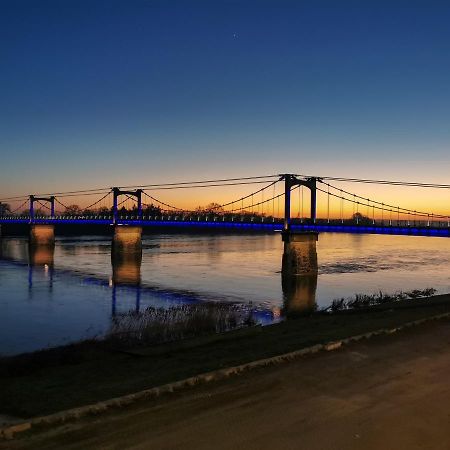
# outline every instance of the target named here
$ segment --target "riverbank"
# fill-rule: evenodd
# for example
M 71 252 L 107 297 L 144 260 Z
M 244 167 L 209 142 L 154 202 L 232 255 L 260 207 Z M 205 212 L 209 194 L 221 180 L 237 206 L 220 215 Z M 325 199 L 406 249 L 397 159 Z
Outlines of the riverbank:
M 0 443 L 0 448 L 10 450 L 29 449 L 54 450 L 63 448 L 72 450 L 109 448 L 201 450 L 239 448 L 264 450 L 278 448 L 290 448 L 351 450 L 444 449 L 449 448 L 448 407 L 450 393 L 446 376 L 450 370 L 450 327 L 448 321 L 434 321 L 387 336 L 381 336 L 352 344 L 337 352 L 322 352 L 313 357 L 246 373 L 220 382 L 195 387 L 178 394 L 145 402 L 97 416 L 89 416 L 79 421 L 40 431 L 16 440 Z
M 158 348 L 138 349 L 126 352 L 107 347 L 94 341 L 4 359 L 0 359 L 0 413 L 22 418 L 34 417 L 92 403 L 154 387 L 210 371 L 273 356 L 311 346 L 383 328 L 395 327 L 407 322 L 450 312 L 450 295 L 441 295 L 423 299 L 410 300 L 381 305 L 361 310 L 344 311 L 332 314 L 316 314 L 306 317 L 300 317 L 266 327 L 256 327 L 224 339 L 221 335 L 214 338 L 200 338 L 196 341 L 182 342 Z

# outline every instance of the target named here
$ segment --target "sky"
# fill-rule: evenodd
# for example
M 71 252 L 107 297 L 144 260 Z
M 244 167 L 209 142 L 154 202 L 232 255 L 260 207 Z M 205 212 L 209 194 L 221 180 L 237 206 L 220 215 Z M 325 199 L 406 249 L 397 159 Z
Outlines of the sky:
M 0 0 L 0 198 L 16 195 L 112 186 L 286 173 L 447 183 L 450 166 L 450 3 L 443 1 L 320 1 L 277 1 L 67 0 Z M 347 187 L 380 200 L 390 199 L 408 207 L 427 208 L 442 213 L 450 214 L 450 192 L 356 185 Z M 225 201 L 239 191 L 197 193 L 196 199 L 168 192 L 165 198 L 189 206 L 210 201 Z

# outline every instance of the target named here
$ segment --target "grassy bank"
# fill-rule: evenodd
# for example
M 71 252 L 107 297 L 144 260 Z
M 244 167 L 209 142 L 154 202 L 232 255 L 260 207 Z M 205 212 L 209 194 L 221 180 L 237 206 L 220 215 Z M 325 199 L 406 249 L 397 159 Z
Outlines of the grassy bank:
M 332 314 L 321 313 L 293 319 L 272 326 L 250 328 L 244 332 L 232 332 L 226 340 L 221 336 L 191 340 L 187 346 L 185 342 L 147 349 L 140 348 L 135 352 L 123 352 L 98 342 L 87 342 L 0 360 L 0 412 L 25 418 L 54 412 L 134 392 L 216 369 L 239 364 L 303 348 L 314 344 L 326 342 L 385 327 L 392 327 L 414 320 L 450 311 L 450 294 L 427 298 L 387 303 L 362 309 L 339 311 Z

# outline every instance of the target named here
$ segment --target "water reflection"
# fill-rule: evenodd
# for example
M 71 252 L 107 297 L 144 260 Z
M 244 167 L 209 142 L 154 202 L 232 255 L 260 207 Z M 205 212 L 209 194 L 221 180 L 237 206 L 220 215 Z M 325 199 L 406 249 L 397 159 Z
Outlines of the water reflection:
M 25 241 L 20 241 L 18 242 L 14 240 L 8 239 L 0 239 L 0 258 L 7 260 L 13 260 L 28 261 L 29 255 L 28 249 L 26 245 L 25 246 Z
M 112 276 L 110 283 L 112 290 L 112 316 L 116 316 L 117 292 L 117 286 L 132 286 L 136 292 L 136 298 L 135 309 L 138 313 L 140 309 L 141 287 L 141 274 L 142 252 L 140 251 L 129 252 L 115 251 L 113 250 L 111 254 Z
M 33 273 L 36 268 L 44 268 L 45 277 L 48 281 L 48 287 L 51 292 L 53 288 L 54 262 L 54 253 L 55 245 L 34 245 L 30 244 L 28 247 L 28 286 L 30 293 L 33 286 Z
M 283 307 L 283 315 L 287 317 L 314 311 L 316 308 L 316 295 L 318 274 L 317 272 L 306 275 L 299 275 L 295 276 L 289 275 L 282 275 Z
M 450 292 L 450 239 L 425 237 L 366 235 L 351 235 L 323 233 L 316 244 L 319 258 L 319 274 L 296 273 L 296 277 L 280 279 L 279 268 L 283 245 L 279 235 L 226 235 L 222 236 L 196 235 L 153 235 L 144 237 L 143 255 L 127 253 L 111 255 L 111 239 L 105 236 L 61 237 L 57 240 L 54 254 L 51 248 L 29 248 L 26 238 L 0 238 L 0 354 L 11 354 L 102 335 L 111 329 L 111 309 L 116 318 L 148 307 L 161 308 L 213 301 L 243 304 L 245 310 L 254 309 L 253 317 L 259 322 L 270 323 L 280 315 L 287 316 L 308 311 L 317 304 L 319 308 L 327 307 L 334 298 L 352 296 L 356 293 L 390 292 L 435 287 L 442 292 Z M 309 261 L 314 261 L 314 253 L 308 243 L 294 241 L 288 250 L 296 269 L 302 267 L 306 256 Z M 30 276 L 30 290 L 27 281 L 28 271 Z
M 118 285 L 126 285 L 139 286 L 141 283 L 141 271 L 142 253 L 136 253 L 126 254 L 122 253 L 112 253 L 111 259 L 112 267 L 112 283 Z
M 318 272 L 318 262 L 316 245 L 318 240 L 318 233 L 303 232 L 301 233 L 287 233 L 283 235 L 284 246 L 284 250 L 282 262 L 282 281 L 283 303 L 283 315 L 286 317 L 312 312 L 316 309 L 316 296 Z
M 29 248 L 29 254 L 28 256 L 30 266 L 47 266 L 53 268 L 54 264 L 54 246 L 34 246 L 30 245 Z

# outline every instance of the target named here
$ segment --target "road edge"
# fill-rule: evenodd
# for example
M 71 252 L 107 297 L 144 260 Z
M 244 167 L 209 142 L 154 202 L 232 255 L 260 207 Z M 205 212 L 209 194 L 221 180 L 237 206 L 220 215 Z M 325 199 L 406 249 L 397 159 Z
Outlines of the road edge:
M 163 395 L 179 391 L 185 388 L 225 379 L 251 370 L 280 364 L 323 351 L 331 351 L 339 349 L 344 345 L 382 335 L 389 335 L 408 328 L 432 321 L 450 318 L 450 312 L 412 321 L 392 328 L 384 328 L 357 335 L 323 344 L 318 344 L 294 351 L 271 357 L 257 360 L 239 365 L 207 372 L 178 381 L 147 389 L 138 392 L 83 406 L 62 411 L 48 415 L 38 417 L 12 425 L 0 428 L 0 440 L 12 440 L 16 435 L 30 430 L 34 427 L 45 427 L 58 425 L 90 415 L 95 415 L 103 413 L 111 409 L 125 407 L 140 401 L 159 397 Z

